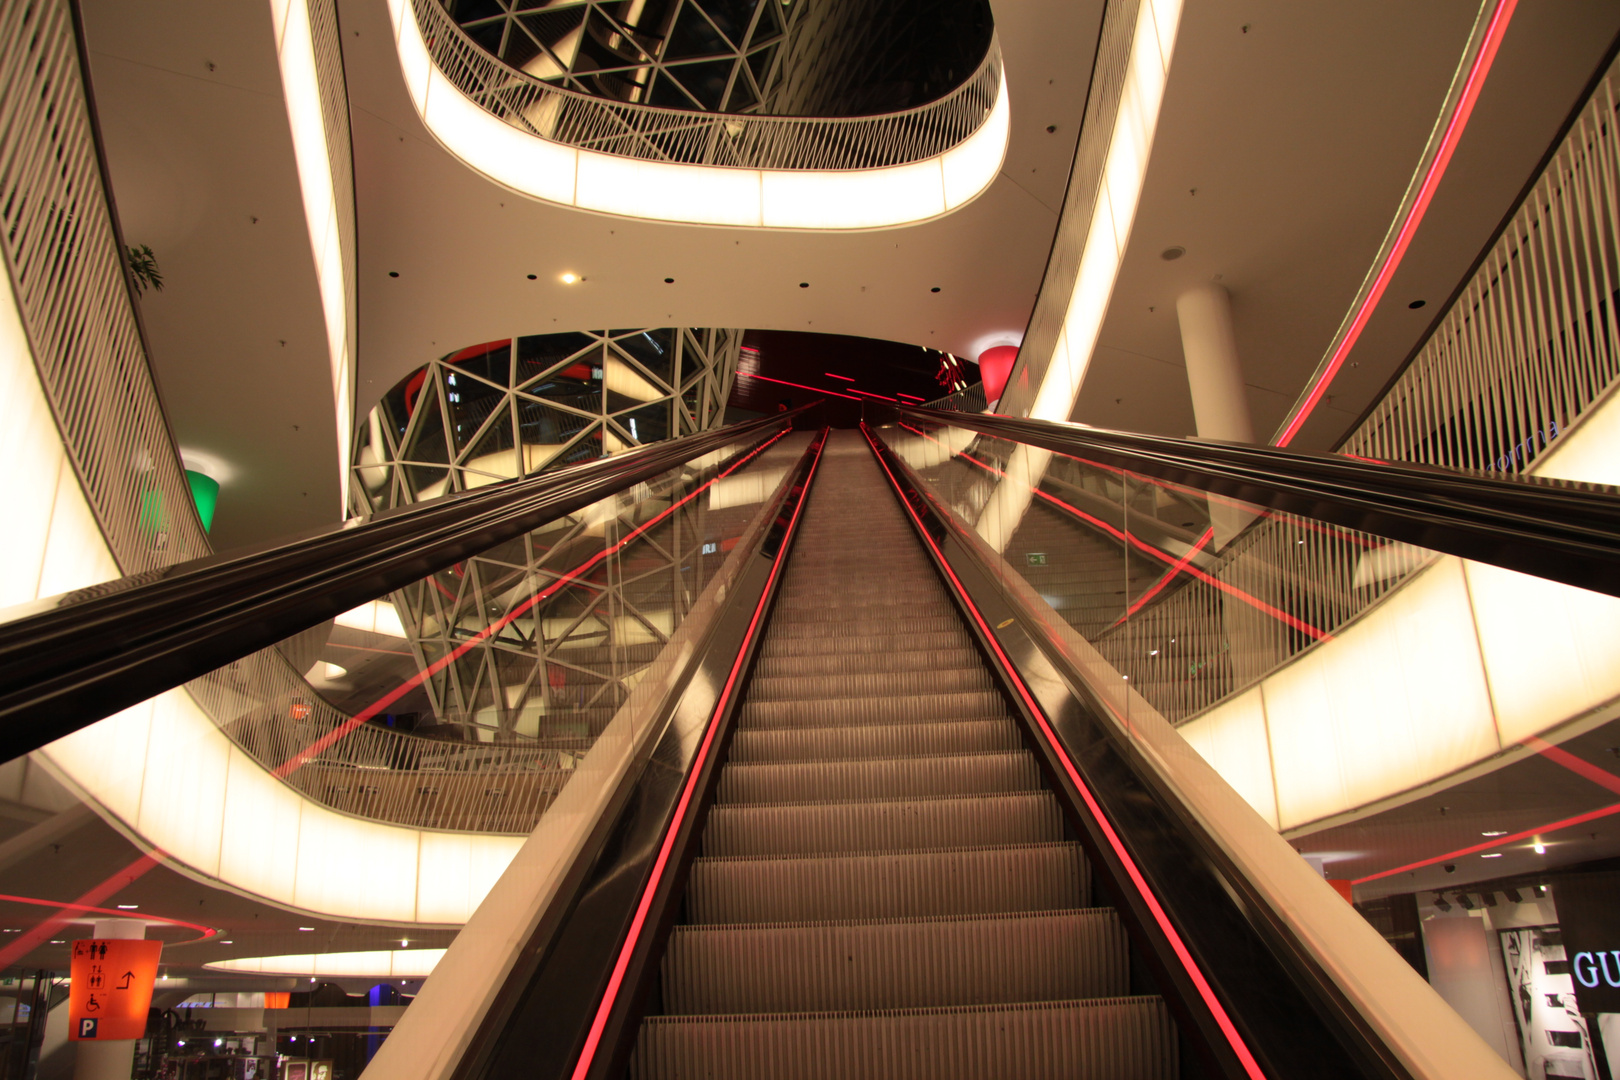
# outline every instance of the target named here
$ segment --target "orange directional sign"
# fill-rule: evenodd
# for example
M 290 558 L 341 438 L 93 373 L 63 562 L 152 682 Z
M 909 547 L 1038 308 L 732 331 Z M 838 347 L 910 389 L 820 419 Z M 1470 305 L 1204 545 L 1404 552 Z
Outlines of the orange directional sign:
M 144 1033 L 162 946 L 159 940 L 93 939 L 73 941 L 69 1003 L 70 1038 L 74 1040 L 124 1040 L 141 1038 Z

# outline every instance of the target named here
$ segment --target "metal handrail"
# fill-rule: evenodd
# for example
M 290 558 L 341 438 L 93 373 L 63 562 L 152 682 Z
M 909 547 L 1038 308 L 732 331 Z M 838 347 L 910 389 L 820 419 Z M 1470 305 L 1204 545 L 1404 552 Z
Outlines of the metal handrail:
M 800 410 L 639 448 L 617 456 L 391 511 L 355 527 L 342 526 L 244 554 L 208 558 L 38 602 L 0 627 L 0 759 L 11 759 L 186 681 L 196 679 L 351 608 L 696 458 L 747 441 L 760 442 L 795 419 Z
M 1187 484 L 1230 498 L 1584 588 L 1620 596 L 1620 488 L 1555 480 L 1451 472 L 1436 468 L 1238 444 L 1147 435 L 1027 419 L 888 406 L 909 419 L 956 426 L 1059 453 L 1077 455 L 1158 479 Z
M 988 118 L 999 94 L 1002 62 L 998 39 L 994 37 L 978 70 L 947 96 L 913 109 L 864 117 L 797 117 L 699 112 L 624 102 L 559 87 L 511 67 L 484 50 L 454 20 L 437 0 L 410 0 L 418 28 L 435 67 L 451 84 L 495 117 L 528 134 L 584 150 L 643 160 L 769 170 L 854 170 L 902 165 L 941 155 L 969 138 Z

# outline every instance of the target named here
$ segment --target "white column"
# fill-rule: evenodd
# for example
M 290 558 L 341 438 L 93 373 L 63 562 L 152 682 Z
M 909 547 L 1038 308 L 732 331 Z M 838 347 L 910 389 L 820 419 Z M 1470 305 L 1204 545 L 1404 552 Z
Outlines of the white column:
M 1251 443 L 1255 440 L 1233 328 L 1230 294 L 1221 285 L 1207 284 L 1182 293 L 1176 305 L 1198 436 L 1205 438 Z
M 1255 441 L 1233 327 L 1230 295 L 1224 287 L 1212 283 L 1189 290 L 1177 298 L 1177 311 L 1198 437 L 1250 443 Z M 1210 512 L 1215 550 L 1223 549 L 1254 517 L 1237 506 L 1211 501 Z
M 74 1080 L 131 1080 L 135 1040 L 87 1041 L 76 1041 Z M 94 923 L 92 937 L 99 939 L 143 939 L 145 935 L 145 921 L 138 919 L 111 918 L 98 920 Z

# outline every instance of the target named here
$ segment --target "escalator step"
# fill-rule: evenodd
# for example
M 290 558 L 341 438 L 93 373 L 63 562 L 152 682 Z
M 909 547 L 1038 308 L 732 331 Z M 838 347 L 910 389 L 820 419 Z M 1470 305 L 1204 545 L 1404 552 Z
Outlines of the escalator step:
M 972 847 L 1061 841 L 1064 827 L 1058 803 L 1049 790 L 994 795 L 973 795 L 847 803 L 795 804 L 768 806 L 716 806 L 711 810 L 703 837 L 703 853 L 710 857 L 815 855 L 935 850 L 950 847 Z
M 829 697 L 818 700 L 762 701 L 748 700 L 740 710 L 739 728 L 823 727 L 841 724 L 861 725 L 899 723 L 1006 715 L 1008 710 L 996 691 L 975 692 L 839 698 Z
M 787 677 L 840 676 L 885 672 L 898 673 L 930 668 L 945 670 L 981 666 L 982 661 L 976 652 L 968 648 L 925 651 L 862 652 L 851 654 L 825 654 L 806 656 L 782 656 L 762 657 L 754 667 L 754 685 L 763 679 Z
M 729 761 L 735 763 L 802 761 L 825 761 L 852 758 L 961 753 L 1019 749 L 1023 744 L 1017 727 L 1010 719 L 970 719 L 917 724 L 758 729 L 737 732 L 731 745 Z
M 680 927 L 673 931 L 663 965 L 663 998 L 667 1013 L 687 1014 L 808 1012 L 974 1005 L 1119 996 L 1128 993 L 1126 937 L 1117 915 L 1111 908 L 1072 911 L 926 920 L 731 927 Z
M 629 1074 L 636 1080 L 742 1080 L 768 1076 L 776 1080 L 1171 1080 L 1179 1074 L 1175 1031 L 1166 1006 L 1160 998 L 1109 998 L 1016 1005 L 903 1010 L 874 1013 L 767 1014 L 746 1016 L 649 1017 L 643 1026 Z
M 749 701 L 811 700 L 831 694 L 843 697 L 890 696 L 991 690 L 995 685 L 989 672 L 982 663 L 956 668 L 939 667 L 914 669 L 905 672 L 855 673 L 836 675 L 755 677 L 750 684 Z
M 780 611 L 782 626 L 833 622 L 844 625 L 859 625 L 885 622 L 894 619 L 955 618 L 955 608 L 949 600 L 940 595 L 932 598 L 898 602 L 888 599 L 822 603 L 817 605 L 803 605 Z
M 688 892 L 690 920 L 697 923 L 742 923 L 895 918 L 1083 908 L 1089 889 L 1089 869 L 1077 845 L 1070 843 L 1039 844 L 937 851 L 784 858 L 700 858 L 693 863 Z
M 787 618 L 798 618 L 809 612 L 835 611 L 848 612 L 880 608 L 904 609 L 916 606 L 929 605 L 941 611 L 952 610 L 951 601 L 938 583 L 937 577 L 915 574 L 896 581 L 896 575 L 887 575 L 884 589 L 877 594 L 828 589 L 824 583 L 817 587 L 787 588 L 776 603 L 775 610 Z
M 791 620 L 772 623 L 767 633 L 768 638 L 781 638 L 839 636 L 847 634 L 870 634 L 905 635 L 938 633 L 954 630 L 962 633 L 960 617 L 953 611 L 937 615 L 921 615 L 914 617 L 887 617 L 862 621 L 847 619 L 825 620 Z
M 889 798 L 1038 790 L 1041 780 L 1034 757 L 1026 750 L 974 754 L 819 762 L 727 764 L 719 777 L 717 801 L 722 804 L 767 804 L 884 799 Z
M 775 636 L 768 630 L 761 647 L 761 658 L 842 655 L 862 655 L 906 651 L 930 651 L 972 648 L 972 639 L 958 620 L 945 629 L 919 633 L 866 631 L 857 633 L 852 627 L 848 634 L 811 637 Z

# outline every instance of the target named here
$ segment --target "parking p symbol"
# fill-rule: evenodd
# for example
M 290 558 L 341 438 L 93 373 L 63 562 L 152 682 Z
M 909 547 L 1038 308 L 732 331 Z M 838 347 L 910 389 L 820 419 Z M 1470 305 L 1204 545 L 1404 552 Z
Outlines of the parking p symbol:
M 98 1023 L 98 1018 L 81 1018 L 79 1025 L 79 1037 L 82 1039 L 96 1039 Z

